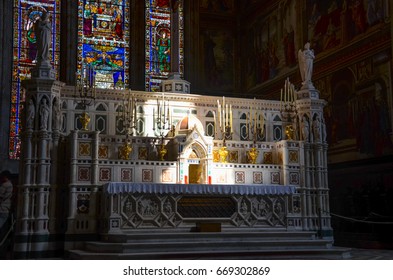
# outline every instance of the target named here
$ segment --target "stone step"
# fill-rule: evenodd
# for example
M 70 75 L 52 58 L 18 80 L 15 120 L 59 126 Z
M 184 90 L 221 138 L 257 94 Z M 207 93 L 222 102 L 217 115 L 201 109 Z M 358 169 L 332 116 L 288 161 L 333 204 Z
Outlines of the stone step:
M 82 250 L 72 250 L 68 252 L 68 258 L 76 260 L 150 260 L 181 259 L 186 260 L 188 259 L 193 260 L 202 259 L 206 260 L 213 259 L 249 259 L 256 260 L 260 259 L 269 260 L 291 260 L 295 259 L 300 260 L 333 260 L 350 259 L 351 255 L 349 249 L 340 248 L 340 249 L 331 248 L 329 249 L 288 249 L 284 250 L 280 249 L 271 250 L 239 250 L 235 251 L 231 250 L 205 251 L 162 252 L 151 252 L 129 253 L 95 253 Z
M 332 240 L 317 239 L 315 232 L 264 231 L 262 232 L 253 231 L 219 232 L 179 232 L 175 231 L 149 232 L 134 232 L 126 234 L 114 235 L 103 235 L 100 241 L 92 242 L 84 242 L 84 249 L 72 250 L 68 252 L 69 257 L 73 259 L 127 259 L 150 258 L 154 259 L 177 258 L 208 258 L 227 257 L 249 257 L 256 256 L 261 257 L 268 256 L 272 258 L 312 258 L 319 259 L 323 256 L 332 259 L 342 259 L 345 252 L 337 249 L 332 250 Z
M 280 248 L 285 249 L 298 248 L 296 249 L 320 248 L 324 249 L 329 247 L 330 243 L 323 240 L 282 240 L 278 241 L 274 240 L 268 240 L 264 241 L 260 240 L 246 240 L 240 241 L 233 240 L 229 241 L 224 239 L 222 240 L 214 240 L 201 242 L 197 241 L 186 241 L 180 242 L 176 241 L 170 242 L 169 241 L 163 242 L 117 243 L 95 242 L 85 242 L 85 249 L 92 252 L 108 252 L 119 253 L 156 252 L 177 252 L 191 250 L 200 251 L 198 250 L 209 251 L 221 250 L 223 248 L 233 250 L 272 249 Z
M 172 241 L 183 242 L 189 240 L 197 241 L 201 242 L 224 239 L 229 241 L 234 240 L 236 241 L 249 240 L 305 240 L 303 239 L 312 240 L 316 239 L 316 233 L 311 231 L 295 232 L 282 231 L 268 232 L 235 232 L 164 232 L 135 232 L 127 234 L 111 235 L 101 235 L 101 241 L 108 242 L 117 242 L 122 243 L 146 241 L 157 242 L 155 241 L 163 242 L 167 240 Z

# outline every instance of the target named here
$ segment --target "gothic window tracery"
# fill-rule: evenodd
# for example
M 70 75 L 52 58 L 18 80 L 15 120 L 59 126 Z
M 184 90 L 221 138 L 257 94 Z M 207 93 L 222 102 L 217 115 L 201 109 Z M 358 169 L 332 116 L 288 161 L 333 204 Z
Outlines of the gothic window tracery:
M 129 81 L 128 71 L 129 67 L 129 1 L 115 0 L 79 0 L 78 11 L 78 36 L 79 40 L 77 54 L 77 81 L 88 79 L 96 88 L 115 89 L 123 89 L 128 87 Z
M 177 1 L 178 3 L 177 9 L 179 18 L 177 26 L 171 27 L 171 6 L 169 0 L 146 0 L 145 3 L 146 10 L 145 14 L 146 18 L 145 43 L 145 87 L 147 91 L 160 91 L 160 87 L 161 81 L 167 78 L 171 72 L 178 70 L 176 69 L 171 69 L 171 61 L 173 58 L 171 52 L 171 46 L 173 43 L 172 29 L 178 31 L 179 47 L 179 69 L 180 75 L 183 75 L 183 1 Z

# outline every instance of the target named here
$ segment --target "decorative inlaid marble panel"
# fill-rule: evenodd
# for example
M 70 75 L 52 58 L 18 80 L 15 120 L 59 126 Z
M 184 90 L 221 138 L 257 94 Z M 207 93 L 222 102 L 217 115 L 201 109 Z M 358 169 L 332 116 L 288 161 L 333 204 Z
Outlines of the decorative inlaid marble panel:
M 289 153 L 289 163 L 298 163 L 299 161 L 298 151 L 296 151 L 290 150 Z
M 153 182 L 153 170 L 151 169 L 143 169 L 142 172 L 142 182 Z
M 239 154 L 238 151 L 230 151 L 229 156 L 229 162 L 232 163 L 238 163 Z
M 173 177 L 173 170 L 169 169 L 165 169 L 163 170 L 162 171 L 162 182 L 174 182 Z
M 273 164 L 273 156 L 272 152 L 264 152 L 263 157 L 263 163 L 266 164 Z
M 244 184 L 245 182 L 245 172 L 243 171 L 236 171 L 235 174 L 235 183 L 240 184 Z
M 280 184 L 280 173 L 278 172 L 271 172 L 271 183 L 274 184 Z
M 98 157 L 101 159 L 108 159 L 108 146 L 102 145 L 100 145 L 99 148 L 98 153 Z
M 132 179 L 132 169 L 130 168 L 121 168 L 121 181 L 124 182 L 130 182 L 134 181 Z
M 148 158 L 148 151 L 147 147 L 139 147 L 138 150 L 138 159 L 141 160 L 147 160 Z
M 110 181 L 111 179 L 111 168 L 100 168 L 99 171 L 99 180 L 102 181 Z
M 290 184 L 297 185 L 300 183 L 299 172 L 290 172 L 289 175 L 289 180 Z
M 91 156 L 91 143 L 81 142 L 79 144 L 78 151 L 78 155 L 81 156 Z
M 89 167 L 83 167 L 79 166 L 78 169 L 78 181 L 90 181 L 91 179 L 91 168 Z
M 263 173 L 261 172 L 253 172 L 253 183 L 256 184 L 262 184 L 263 182 Z

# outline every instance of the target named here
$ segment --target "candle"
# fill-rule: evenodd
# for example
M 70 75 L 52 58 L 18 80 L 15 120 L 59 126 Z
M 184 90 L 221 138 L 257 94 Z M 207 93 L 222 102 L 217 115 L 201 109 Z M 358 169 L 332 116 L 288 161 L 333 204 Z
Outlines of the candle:
M 256 133 L 257 123 L 257 113 L 255 110 L 254 123 L 254 133 Z
M 155 130 L 155 110 L 153 107 L 153 130 Z
M 228 109 L 228 104 L 225 104 L 226 108 L 225 121 L 225 126 L 228 126 L 229 125 L 228 116 L 229 115 L 228 112 L 229 114 Z
M 218 106 L 218 110 L 219 124 L 220 128 L 222 125 L 222 124 L 221 121 L 222 123 L 221 116 L 221 105 L 220 105 L 218 100 L 217 99 Z
M 249 113 L 247 113 L 246 116 L 246 137 L 248 138 L 249 123 L 249 115 L 248 117 Z
M 213 112 L 213 117 L 214 131 L 214 138 L 216 134 L 216 115 L 214 110 Z
M 134 104 L 133 108 L 134 114 L 134 126 L 136 126 L 136 122 L 137 112 L 136 108 L 137 110 L 137 105 L 134 99 Z
M 160 115 L 160 106 L 158 98 L 157 99 L 157 117 L 159 121 Z
M 231 133 L 233 133 L 233 115 L 232 110 L 232 106 L 230 103 L 230 123 Z
M 169 122 L 170 111 L 169 106 L 169 102 L 168 100 L 167 107 L 167 119 Z

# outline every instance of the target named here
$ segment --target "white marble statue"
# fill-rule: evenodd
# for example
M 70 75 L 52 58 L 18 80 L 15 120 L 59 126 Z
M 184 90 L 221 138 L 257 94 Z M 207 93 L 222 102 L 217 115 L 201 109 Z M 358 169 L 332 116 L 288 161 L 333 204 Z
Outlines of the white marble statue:
M 313 130 L 314 142 L 321 142 L 321 122 L 319 117 L 315 117 L 317 118 L 313 121 Z
M 37 48 L 37 59 L 38 65 L 45 64 L 49 64 L 50 57 L 49 56 L 49 51 L 51 43 L 51 24 L 49 20 L 49 15 L 47 12 L 43 12 L 43 13 L 39 19 L 35 22 L 34 27 L 34 31 L 36 36 Z
M 46 98 L 44 98 L 41 103 L 40 108 L 40 129 L 43 130 L 47 130 L 48 126 L 49 112 L 49 108 L 48 103 Z
M 310 130 L 308 121 L 306 117 L 304 115 L 301 123 L 301 127 L 302 139 L 304 141 L 308 141 L 309 139 L 309 130 Z
M 321 137 L 322 142 L 326 142 L 327 138 L 326 125 L 323 117 L 321 120 Z
M 53 125 L 53 129 L 56 130 L 60 130 L 62 125 L 62 116 L 61 111 L 60 104 L 58 100 L 59 99 L 55 99 L 55 101 L 53 105 L 52 121 Z
M 310 43 L 307 42 L 304 47 L 304 50 L 299 50 L 298 55 L 299 64 L 299 68 L 301 75 L 303 83 L 303 87 L 312 87 L 313 62 L 315 58 L 314 52 L 310 47 Z
M 30 98 L 28 104 L 27 108 L 26 123 L 26 128 L 31 129 L 34 127 L 35 110 L 35 106 L 33 100 L 31 99 Z

